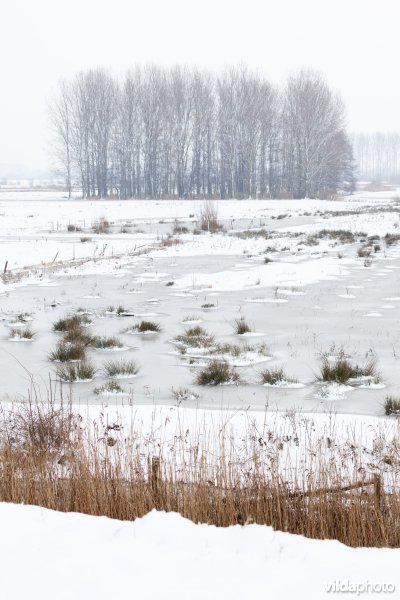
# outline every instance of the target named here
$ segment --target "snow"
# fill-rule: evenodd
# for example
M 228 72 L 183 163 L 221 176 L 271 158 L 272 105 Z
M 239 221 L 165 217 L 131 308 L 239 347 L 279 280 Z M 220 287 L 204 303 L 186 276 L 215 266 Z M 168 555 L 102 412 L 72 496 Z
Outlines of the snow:
M 221 343 L 239 343 L 231 323 L 244 314 L 255 333 L 250 336 L 267 342 L 272 359 L 281 361 L 290 376 L 307 383 L 304 388 L 264 388 L 257 380 L 256 361 L 251 356 L 237 362 L 243 376 L 241 385 L 206 390 L 203 406 L 222 405 L 240 409 L 246 400 L 253 409 L 262 410 L 268 397 L 282 411 L 297 407 L 306 411 L 321 410 L 329 400 L 315 401 L 319 356 L 333 343 L 348 346 L 353 359 L 361 363 L 370 349 L 378 360 L 386 390 L 375 389 L 373 394 L 359 389 L 346 392 L 335 401 L 337 411 L 380 415 L 386 392 L 396 395 L 400 379 L 397 362 L 399 353 L 395 308 L 399 294 L 400 247 L 381 245 L 383 249 L 374 255 L 370 268 L 356 255 L 361 240 L 350 244 L 318 234 L 323 229 L 347 229 L 372 235 L 398 232 L 398 206 L 394 192 L 371 194 L 360 193 L 332 201 L 306 200 L 228 200 L 215 203 L 226 231 L 215 234 L 183 234 L 178 245 L 162 246 L 177 220 L 195 228 L 203 201 L 98 201 L 66 200 L 56 194 L 45 197 L 36 194 L 0 192 L 0 265 L 8 261 L 9 283 L 0 282 L 0 315 L 11 315 L 16 308 L 32 313 L 35 336 L 32 344 L 12 344 L 4 327 L 0 328 L 1 351 L 0 375 L 7 383 L 4 394 L 26 394 L 26 378 L 16 361 L 28 368 L 45 395 L 44 384 L 55 371 L 46 358 L 57 338 L 52 332 L 52 321 L 81 307 L 93 313 L 92 333 L 122 337 L 121 356 L 127 357 L 133 338 L 141 367 L 133 390 L 136 403 L 147 402 L 150 394 L 155 403 L 172 404 L 171 388 L 193 386 L 194 372 L 170 353 L 170 341 L 182 332 L 184 316 L 200 315 L 206 329 Z M 135 326 L 133 321 L 104 313 L 111 306 L 124 306 L 125 312 L 139 318 L 155 318 L 162 328 L 160 334 L 128 336 L 125 332 Z M 74 403 L 99 402 L 93 395 L 93 385 L 72 386 Z M 112 223 L 110 234 L 94 235 L 90 225 L 102 216 Z M 106 352 L 89 350 L 89 357 L 101 373 Z M 307 245 L 307 236 L 315 235 L 319 245 Z M 70 223 L 87 230 L 67 232 Z M 13 369 L 14 378 L 4 376 Z M 82 235 L 92 240 L 81 243 Z
M 352 196 L 335 201 L 304 200 L 220 201 L 216 204 L 227 233 L 180 236 L 181 244 L 161 246 L 177 220 L 196 225 L 203 201 L 67 201 L 56 195 L 0 192 L 0 265 L 7 261 L 11 282 L 0 281 L 1 351 L 0 374 L 4 383 L 3 394 L 24 394 L 28 382 L 24 367 L 40 382 L 47 382 L 52 367 L 46 356 L 58 338 L 51 328 L 56 318 L 76 311 L 93 315 L 93 334 L 121 336 L 124 359 L 136 350 L 140 370 L 122 393 L 103 390 L 96 396 L 89 381 L 73 385 L 73 410 L 82 416 L 82 426 L 93 432 L 96 423 L 120 424 L 115 450 L 121 457 L 129 448 L 130 435 L 145 446 L 143 456 L 154 451 L 168 458 L 190 459 L 194 441 L 206 431 L 210 446 L 206 457 L 217 460 L 221 441 L 237 440 L 233 455 L 240 462 L 248 458 L 253 431 L 265 439 L 264 463 L 279 450 L 279 473 L 290 486 L 295 468 L 299 479 L 314 466 L 312 455 L 338 460 L 350 478 L 355 471 L 370 473 L 377 468 L 384 474 L 384 486 L 398 485 L 398 475 L 384 457 L 397 454 L 400 421 L 382 416 L 385 393 L 397 395 L 400 382 L 397 303 L 400 299 L 400 247 L 383 245 L 368 267 L 357 255 L 357 245 L 320 237 L 318 245 L 307 245 L 305 237 L 326 229 L 344 229 L 379 236 L 400 231 L 395 192 Z M 62 514 L 35 507 L 0 504 L 2 599 L 116 600 L 139 596 L 145 600 L 268 598 L 324 599 L 332 582 L 400 584 L 398 565 L 400 550 L 350 549 L 335 541 L 309 540 L 259 525 L 219 528 L 191 523 L 177 514 L 153 512 L 132 523 L 74 514 Z M 187 357 L 171 351 L 171 341 L 188 325 L 201 322 L 219 343 L 235 343 L 261 336 L 268 346 L 268 357 L 248 349 L 239 356 L 219 355 L 240 369 L 243 384 L 200 388 L 192 382 L 197 367 L 207 365 L 209 350 L 189 349 Z M 350 385 L 317 383 L 318 359 L 334 343 L 361 365 L 366 356 L 377 356 L 383 382 L 357 381 Z M 35 337 L 30 344 L 13 344 L 8 329 L 18 310 L 31 312 Z M 283 382 L 272 387 L 259 382 L 259 363 L 278 361 L 299 383 Z M 158 319 L 161 333 L 135 336 L 138 348 L 131 348 L 120 327 L 132 330 L 135 321 L 129 317 Z M 103 216 L 114 224 L 108 236 L 91 233 L 91 224 Z M 236 337 L 231 324 L 243 314 L 255 332 Z M 102 389 L 101 362 L 108 352 L 90 350 Z M 272 236 L 242 238 L 237 234 L 264 229 Z M 107 313 L 107 306 L 126 306 L 125 317 Z M 67 232 L 67 225 L 73 222 L 86 232 Z M 126 235 L 119 232 L 122 226 L 131 229 Z M 4 396 L 2 412 L 10 407 Z M 82 235 L 92 238 L 81 243 Z
M 400 549 L 351 549 L 335 541 L 310 540 L 300 536 L 275 531 L 270 527 L 253 524 L 223 528 L 193 523 L 174 513 L 152 512 L 132 523 L 72 513 L 59 513 L 37 507 L 6 504 L 0 506 L 0 527 L 2 534 L 0 554 L 1 574 L 1 597 L 5 600 L 124 600 L 128 598 L 140 598 L 144 600 L 236 600 L 262 598 L 278 600 L 320 600 L 325 597 L 330 586 L 338 583 L 362 586 L 384 584 L 395 587 L 400 585 L 399 561 Z M 375 593 L 363 593 L 362 598 L 376 597 Z

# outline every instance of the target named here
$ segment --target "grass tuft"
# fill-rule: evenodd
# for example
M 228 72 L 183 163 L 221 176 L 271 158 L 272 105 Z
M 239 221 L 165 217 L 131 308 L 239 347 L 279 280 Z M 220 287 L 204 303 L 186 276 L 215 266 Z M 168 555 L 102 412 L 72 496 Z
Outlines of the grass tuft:
M 199 395 L 199 394 L 186 387 L 181 387 L 177 389 L 172 388 L 172 395 L 178 402 L 187 401 L 191 401 L 198 400 L 200 396 Z
M 33 338 L 35 334 L 29 327 L 27 327 L 22 329 L 18 328 L 15 328 L 11 329 L 10 335 L 10 339 L 14 339 L 29 340 L 33 339 Z
M 199 372 L 195 380 L 198 385 L 219 385 L 227 383 L 239 383 L 240 379 L 239 375 L 236 370 L 229 365 L 226 361 L 217 360 L 213 360 Z
M 93 364 L 83 359 L 80 363 L 72 363 L 61 365 L 57 367 L 56 375 L 61 381 L 71 383 L 71 382 L 92 380 L 95 376 L 96 370 Z
M 62 341 L 57 345 L 56 349 L 51 352 L 49 356 L 49 359 L 54 362 L 83 361 L 86 356 L 86 349 L 84 345 L 77 343 L 67 343 Z
M 114 380 L 110 380 L 101 386 L 94 389 L 94 394 L 96 395 L 119 394 L 124 393 L 124 389 L 118 382 Z
M 384 408 L 385 410 L 385 414 L 389 416 L 396 415 L 400 415 L 400 398 L 396 398 L 392 396 L 387 396 L 385 400 Z
M 235 320 L 234 325 L 235 333 L 239 335 L 243 335 L 243 334 L 251 332 L 252 330 L 250 326 L 247 322 L 245 318 L 243 316 L 240 318 Z
M 158 323 L 151 321 L 142 320 L 137 324 L 133 326 L 133 329 L 140 333 L 144 333 L 151 332 L 157 333 L 161 331 L 161 327 Z
M 281 368 L 277 367 L 275 368 L 267 369 L 263 370 L 260 374 L 261 384 L 275 385 L 281 382 L 297 383 L 297 380 L 293 378 L 288 376 L 286 372 Z
M 325 382 L 335 382 L 343 384 L 348 383 L 350 379 L 369 378 L 373 378 L 377 383 L 379 380 L 379 375 L 377 371 L 376 360 L 372 359 L 366 362 L 365 366 L 354 365 L 342 354 L 337 357 L 333 360 L 331 360 L 325 355 L 322 356 L 319 379 Z
M 197 326 L 192 327 L 185 329 L 184 334 L 179 335 L 174 338 L 174 341 L 181 345 L 189 347 L 200 348 L 209 348 L 214 344 L 215 340 L 214 336 L 210 334 L 202 327 L 197 325 Z
M 97 349 L 102 349 L 123 348 L 123 343 L 119 339 L 114 336 L 106 337 L 108 336 L 95 336 L 91 338 L 90 343 L 91 346 Z
M 133 376 L 137 374 L 139 370 L 138 365 L 134 361 L 124 360 L 120 360 L 118 361 L 109 361 L 104 364 L 104 369 L 105 375 L 111 378 L 121 376 Z

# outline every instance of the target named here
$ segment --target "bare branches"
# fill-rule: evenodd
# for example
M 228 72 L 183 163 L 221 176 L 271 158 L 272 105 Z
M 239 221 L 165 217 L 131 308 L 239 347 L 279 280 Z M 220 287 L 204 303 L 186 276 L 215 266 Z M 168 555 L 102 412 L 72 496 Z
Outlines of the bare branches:
M 63 170 L 70 194 L 73 185 L 79 187 L 84 197 L 159 198 L 302 197 L 330 193 L 353 180 L 352 152 L 344 128 L 344 111 L 342 102 L 329 88 L 321 76 L 311 72 L 302 72 L 288 80 L 284 95 L 279 94 L 267 80 L 243 67 L 229 69 L 218 77 L 193 69 L 178 66 L 168 69 L 150 66 L 129 71 L 120 84 L 102 69 L 81 72 L 70 82 L 60 84 L 59 92 L 51 106 L 51 117 L 55 138 L 55 153 Z

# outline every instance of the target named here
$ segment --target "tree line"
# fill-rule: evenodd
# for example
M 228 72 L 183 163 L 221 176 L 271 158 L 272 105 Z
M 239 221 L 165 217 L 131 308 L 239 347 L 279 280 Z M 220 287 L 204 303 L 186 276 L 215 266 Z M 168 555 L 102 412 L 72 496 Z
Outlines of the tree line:
M 290 78 L 282 88 L 278 89 L 262 76 L 254 74 L 246 68 L 232 68 L 217 76 L 205 71 L 180 66 L 164 69 L 157 66 L 135 67 L 118 80 L 103 69 L 87 70 L 60 84 L 50 104 L 50 115 L 54 136 L 54 154 L 70 192 L 78 186 L 83 197 L 158 198 L 259 198 L 263 197 L 292 198 L 327 196 L 341 189 L 351 190 L 354 184 L 352 147 L 346 132 L 343 101 L 330 88 L 322 76 L 312 71 L 302 71 Z
M 391 132 L 357 133 L 352 136 L 352 140 L 357 166 L 357 171 L 358 177 L 362 180 L 380 182 L 400 183 L 400 132 Z

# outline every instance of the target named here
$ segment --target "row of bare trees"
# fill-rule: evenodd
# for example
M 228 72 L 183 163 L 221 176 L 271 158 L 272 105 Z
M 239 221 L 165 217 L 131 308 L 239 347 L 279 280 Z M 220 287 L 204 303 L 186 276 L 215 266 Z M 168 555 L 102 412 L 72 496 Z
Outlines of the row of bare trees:
M 352 140 L 357 166 L 359 178 L 363 180 L 381 182 L 400 183 L 400 132 L 376 132 L 374 133 L 360 133 L 352 135 Z
M 62 82 L 50 106 L 51 122 L 53 127 L 55 155 L 70 191 L 78 185 L 84 197 L 159 198 L 182 198 L 313 197 L 334 192 L 339 188 L 350 189 L 353 184 L 353 162 L 352 149 L 345 132 L 343 104 L 318 73 L 304 71 L 289 79 L 284 89 L 278 90 L 264 78 L 250 72 L 245 68 L 231 68 L 218 77 L 206 72 L 179 66 L 168 69 L 149 66 L 129 71 L 120 82 L 102 69 L 83 71 L 70 80 Z

